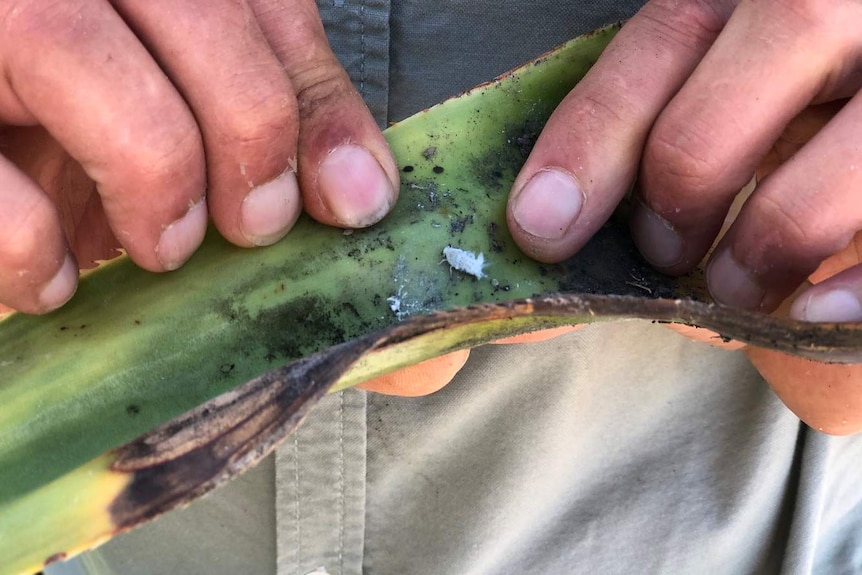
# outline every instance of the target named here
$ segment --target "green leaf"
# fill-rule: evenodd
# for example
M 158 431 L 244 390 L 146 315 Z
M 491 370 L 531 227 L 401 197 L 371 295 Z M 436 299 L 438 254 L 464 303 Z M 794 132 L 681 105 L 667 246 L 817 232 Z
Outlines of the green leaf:
M 323 394 L 449 351 L 540 328 L 624 317 L 641 317 L 700 325 L 741 340 L 810 357 L 858 361 L 862 355 L 862 336 L 858 325 L 805 324 L 721 309 L 707 302 L 701 273 L 674 280 L 657 274 L 637 255 L 624 224 L 612 219 L 576 257 L 559 265 L 539 264 L 520 253 L 505 228 L 505 206 L 508 190 L 548 115 L 597 58 L 618 27 L 610 27 L 573 41 L 496 80 L 391 127 L 385 132 L 402 171 L 401 199 L 392 214 L 376 227 L 347 234 L 303 218 L 285 240 L 270 248 L 249 250 L 233 247 L 213 232 L 185 267 L 169 275 L 148 274 L 123 257 L 105 264 L 84 279 L 72 303 L 45 317 L 13 315 L 0 323 L 0 554 L 4 559 L 0 574 L 35 572 L 46 562 L 70 556 L 197 497 L 257 462 L 288 434 Z M 483 254 L 486 264 L 482 279 L 450 268 L 442 252 L 447 246 Z

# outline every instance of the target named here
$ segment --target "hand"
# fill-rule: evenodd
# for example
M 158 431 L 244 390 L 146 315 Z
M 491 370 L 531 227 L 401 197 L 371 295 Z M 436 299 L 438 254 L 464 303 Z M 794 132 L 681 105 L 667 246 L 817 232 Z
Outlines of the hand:
M 710 257 L 706 276 L 711 293 L 718 303 L 770 313 L 828 258 L 846 248 L 862 226 L 862 203 L 857 196 L 862 182 L 862 151 L 858 134 L 862 118 L 862 64 L 862 39 L 854 32 L 862 23 L 862 5 L 853 1 L 674 2 L 654 0 L 627 24 L 583 82 L 576 87 L 553 115 L 514 186 L 508 213 L 511 230 L 524 250 L 543 261 L 557 261 L 575 253 L 607 218 L 637 175 L 637 205 L 632 222 L 632 234 L 643 255 L 659 270 L 672 274 L 687 273 L 703 258 L 721 228 L 733 200 L 771 149 L 781 153 L 779 135 L 807 106 L 851 98 L 811 140 L 764 177 Z M 773 352 L 750 349 L 748 354 L 783 400 L 811 426 L 842 434 L 862 428 L 862 393 L 849 384 L 862 374 L 859 366 L 831 366 L 787 358 Z M 801 294 L 790 309 L 795 318 L 816 321 L 862 321 L 862 266 L 857 265 Z
M 603 224 L 638 174 L 638 199 L 631 230 L 642 253 L 657 269 L 670 274 L 687 273 L 701 260 L 714 241 L 733 200 L 791 120 L 811 104 L 854 96 L 862 84 L 862 39 L 850 24 L 862 24 L 862 5 L 852 0 L 811 1 L 771 0 L 759 2 L 653 0 L 625 26 L 597 64 L 554 113 L 515 184 L 508 211 L 512 231 L 522 248 L 541 261 L 558 261 L 574 254 Z M 862 225 L 862 207 L 857 190 L 862 181 L 862 154 L 857 133 L 862 117 L 862 96 L 853 98 L 812 141 L 761 183 L 710 258 L 707 274 L 711 293 L 720 304 L 770 312 L 828 257 L 844 248 Z M 862 320 L 862 307 L 847 300 L 845 309 L 826 314 L 833 320 Z M 809 305 L 807 319 L 825 319 L 824 313 Z
M 544 262 L 558 262 L 574 254 L 601 227 L 637 177 L 637 206 L 632 223 L 633 236 L 643 255 L 658 269 L 669 274 L 685 274 L 702 260 L 715 239 L 736 196 L 765 158 L 772 173 L 762 180 L 710 257 L 707 272 L 710 291 L 719 304 L 772 312 L 830 257 L 813 279 L 818 282 L 839 269 L 850 268 L 800 294 L 790 309 L 795 318 L 813 321 L 862 321 L 862 267 L 853 237 L 862 229 L 862 151 L 859 134 L 862 123 L 862 36 L 862 4 L 848 0 L 813 1 L 771 0 L 759 2 L 652 0 L 625 26 L 590 72 L 555 111 L 515 183 L 508 205 L 509 229 L 524 252 Z M 811 426 L 834 434 L 862 430 L 862 367 L 821 364 L 749 347 L 745 351 L 786 404 Z M 811 104 L 832 103 L 815 109 L 792 125 L 791 121 Z M 440 384 L 418 380 L 431 390 Z M 779 137 L 790 126 L 786 139 Z
M 0 8 L 0 124 L 0 206 L 0 302 L 27 313 L 42 313 L 59 307 L 73 295 L 77 284 L 77 264 L 104 257 L 106 250 L 121 245 L 138 265 L 155 272 L 177 269 L 201 243 L 209 214 L 221 233 L 234 244 L 248 247 L 271 244 L 286 234 L 303 208 L 323 223 L 345 227 L 362 227 L 377 222 L 396 201 L 399 174 L 381 133 L 329 47 L 313 0 L 197 0 L 191 1 L 77 0 L 59 3 L 46 0 L 12 0 Z

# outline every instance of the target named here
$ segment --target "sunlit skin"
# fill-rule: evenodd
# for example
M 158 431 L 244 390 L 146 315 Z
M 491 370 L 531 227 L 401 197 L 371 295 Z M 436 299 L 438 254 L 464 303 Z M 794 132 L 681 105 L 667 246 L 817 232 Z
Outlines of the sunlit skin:
M 230 242 L 247 248 L 271 244 L 287 234 L 302 209 L 325 224 L 349 228 L 366 227 L 382 219 L 398 198 L 398 171 L 382 134 L 329 47 L 313 0 L 72 1 L 13 0 L 0 7 L 0 214 L 0 302 L 26 313 L 46 313 L 64 304 L 75 292 L 79 271 L 123 248 L 139 266 L 157 273 L 179 268 L 199 245 L 209 219 Z M 506 214 L 513 239 L 526 254 L 549 263 L 571 257 L 595 233 L 637 179 L 633 237 L 644 255 L 660 272 L 686 274 L 715 246 L 706 264 L 710 292 L 720 304 L 810 319 L 862 322 L 862 201 L 862 156 L 858 136 L 862 119 L 862 4 L 855 0 L 652 0 L 624 26 L 598 63 L 554 112 L 513 186 Z M 754 348 L 743 349 L 783 401 L 810 426 L 832 433 L 851 433 L 862 428 L 862 367 L 817 364 Z M 445 385 L 467 360 L 466 351 L 365 384 L 364 388 L 401 395 L 425 395 Z M 734 197 L 758 167 L 759 184 L 721 240 L 714 242 Z M 688 330 L 687 335 L 717 344 L 714 333 Z M 804 291 L 806 278 L 816 285 Z

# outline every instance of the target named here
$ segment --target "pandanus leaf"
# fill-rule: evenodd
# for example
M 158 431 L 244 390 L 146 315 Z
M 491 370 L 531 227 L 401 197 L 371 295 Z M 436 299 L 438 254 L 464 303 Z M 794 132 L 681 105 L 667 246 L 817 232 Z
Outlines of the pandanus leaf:
M 62 309 L 43 318 L 13 314 L 0 324 L 0 574 L 28 573 L 100 543 L 199 496 L 256 463 L 285 438 L 322 395 L 447 352 L 546 327 L 634 317 L 699 325 L 739 340 L 821 360 L 858 361 L 862 358 L 862 326 L 802 323 L 720 308 L 709 302 L 700 271 L 683 278 L 667 278 L 653 271 L 633 248 L 623 217 L 613 218 L 578 255 L 559 265 L 538 264 L 520 253 L 505 228 L 505 205 L 509 188 L 550 112 L 591 66 L 619 27 L 613 26 L 574 40 L 495 80 L 390 127 L 385 133 L 402 171 L 401 199 L 392 214 L 377 226 L 347 234 L 304 218 L 278 245 L 253 251 L 232 247 L 214 232 L 181 271 L 158 276 L 138 269 L 125 257 L 107 262 L 83 279 L 75 299 Z

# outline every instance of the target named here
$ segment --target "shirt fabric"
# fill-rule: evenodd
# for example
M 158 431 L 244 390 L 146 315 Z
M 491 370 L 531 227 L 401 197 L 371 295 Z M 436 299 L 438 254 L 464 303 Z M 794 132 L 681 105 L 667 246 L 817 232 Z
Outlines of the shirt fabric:
M 302 575 L 317 571 L 334 575 L 592 573 L 842 574 L 862 572 L 862 437 L 833 438 L 809 430 L 784 407 L 741 353 L 712 349 L 642 320 L 588 326 L 564 337 L 537 344 L 487 346 L 475 350 L 465 368 L 441 391 L 425 398 L 396 398 L 350 390 L 326 398 L 272 458 L 204 499 L 115 539 L 94 552 L 47 570 L 47 575 L 227 574 Z M 322 0 L 317 2 L 332 45 L 382 127 L 492 77 L 572 37 L 633 14 L 639 2 L 537 0 L 533 2 Z

